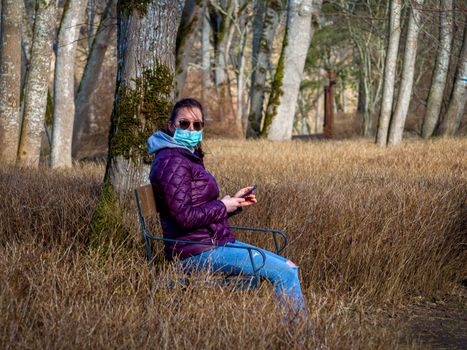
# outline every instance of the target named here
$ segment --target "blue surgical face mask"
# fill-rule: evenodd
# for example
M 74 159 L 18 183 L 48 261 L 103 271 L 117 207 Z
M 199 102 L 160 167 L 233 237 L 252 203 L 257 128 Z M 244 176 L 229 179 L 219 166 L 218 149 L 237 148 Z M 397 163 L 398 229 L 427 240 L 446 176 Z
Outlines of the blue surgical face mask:
M 189 148 L 193 148 L 197 146 L 202 140 L 202 131 L 196 131 L 184 130 L 176 127 L 175 132 L 173 137 L 176 142 L 181 145 Z

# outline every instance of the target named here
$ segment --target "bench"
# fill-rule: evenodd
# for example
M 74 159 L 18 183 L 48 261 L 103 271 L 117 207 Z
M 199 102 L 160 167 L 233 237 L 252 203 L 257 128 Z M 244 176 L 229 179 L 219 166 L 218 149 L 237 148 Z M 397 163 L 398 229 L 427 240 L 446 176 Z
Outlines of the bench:
M 137 206 L 138 217 L 145 244 L 146 256 L 150 269 L 152 269 L 154 263 L 150 245 L 150 241 L 154 241 L 178 243 L 203 245 L 214 246 L 219 246 L 214 243 L 197 242 L 182 240 L 167 238 L 151 234 L 148 229 L 146 223 L 147 219 L 158 214 L 155 200 L 152 185 L 148 184 L 135 189 L 134 193 Z M 228 243 L 224 245 L 238 249 L 247 249 L 250 261 L 255 275 L 247 279 L 248 288 L 254 288 L 258 286 L 260 281 L 258 273 L 265 265 L 266 257 L 264 253 L 259 249 L 254 247 L 246 247 L 237 245 L 234 243 Z M 280 255 L 285 248 L 287 243 L 287 239 L 285 233 L 280 230 L 247 227 L 231 226 L 231 229 L 245 231 L 269 233 L 273 239 L 276 254 Z M 253 252 L 259 253 L 261 257 L 261 263 L 256 265 L 253 256 Z M 225 284 L 229 284 L 233 279 L 230 277 L 224 279 Z M 245 281 L 239 282 L 244 287 Z M 238 279 L 235 283 L 239 284 Z M 190 280 L 185 281 L 189 283 Z

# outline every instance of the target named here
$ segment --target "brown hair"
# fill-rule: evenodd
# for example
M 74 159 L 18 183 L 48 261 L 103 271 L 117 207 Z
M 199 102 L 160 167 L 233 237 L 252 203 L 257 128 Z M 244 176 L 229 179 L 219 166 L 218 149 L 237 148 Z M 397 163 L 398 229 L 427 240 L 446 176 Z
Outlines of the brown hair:
M 185 108 L 189 109 L 198 108 L 201 112 L 203 122 L 204 120 L 204 113 L 203 108 L 200 102 L 193 98 L 185 98 L 176 102 L 172 110 L 169 118 L 168 123 L 174 123 L 177 117 L 180 110 Z M 202 159 L 204 154 L 201 143 L 194 149 L 196 150 Z M 165 131 L 168 135 L 173 136 L 173 135 L 167 127 Z
M 175 122 L 175 120 L 180 110 L 186 108 L 191 109 L 196 108 L 200 110 L 201 112 L 202 118 L 204 122 L 204 115 L 203 108 L 201 104 L 198 100 L 191 98 L 186 98 L 178 101 L 177 101 L 172 110 L 171 114 L 169 118 L 169 123 L 171 123 Z

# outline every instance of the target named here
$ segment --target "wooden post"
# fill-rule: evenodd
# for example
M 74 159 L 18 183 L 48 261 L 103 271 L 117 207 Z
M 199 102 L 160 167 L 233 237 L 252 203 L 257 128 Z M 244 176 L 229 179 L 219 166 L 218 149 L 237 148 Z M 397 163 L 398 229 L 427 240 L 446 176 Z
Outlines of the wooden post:
M 324 104 L 325 102 L 324 111 L 325 109 L 324 118 L 324 125 L 323 132 L 326 137 L 331 138 L 333 137 L 334 121 L 334 96 L 333 85 L 335 85 L 334 74 L 333 70 L 329 70 L 329 85 L 324 88 L 325 95 L 325 99 Z

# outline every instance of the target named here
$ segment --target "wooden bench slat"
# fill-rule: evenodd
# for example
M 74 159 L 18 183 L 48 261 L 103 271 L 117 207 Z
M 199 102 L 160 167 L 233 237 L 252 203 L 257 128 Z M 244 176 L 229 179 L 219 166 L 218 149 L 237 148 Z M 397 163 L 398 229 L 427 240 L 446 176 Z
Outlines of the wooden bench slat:
M 143 186 L 136 189 L 141 208 L 141 213 L 143 217 L 146 217 L 151 216 L 157 213 L 157 210 L 153 192 L 152 186 L 153 185 L 150 184 Z

